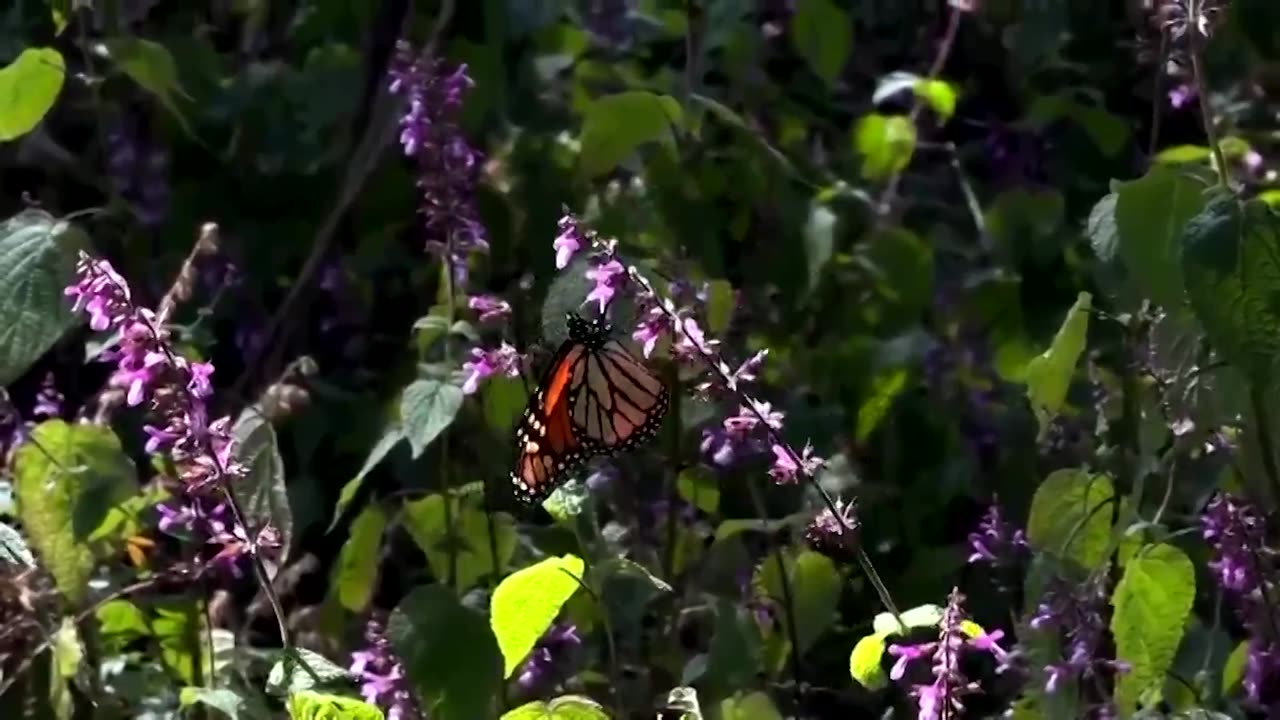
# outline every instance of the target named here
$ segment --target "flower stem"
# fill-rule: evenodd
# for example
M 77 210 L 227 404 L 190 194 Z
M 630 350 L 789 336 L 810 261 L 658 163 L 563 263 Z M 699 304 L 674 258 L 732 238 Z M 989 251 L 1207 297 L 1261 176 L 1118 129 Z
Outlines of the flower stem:
M 1213 114 L 1208 95 L 1208 87 L 1203 68 L 1201 54 L 1203 43 L 1208 37 L 1201 32 L 1199 20 L 1202 13 L 1203 0 L 1190 0 L 1188 28 L 1190 39 L 1189 54 L 1206 137 L 1215 161 L 1219 183 L 1223 189 L 1231 190 L 1228 167 L 1218 139 Z

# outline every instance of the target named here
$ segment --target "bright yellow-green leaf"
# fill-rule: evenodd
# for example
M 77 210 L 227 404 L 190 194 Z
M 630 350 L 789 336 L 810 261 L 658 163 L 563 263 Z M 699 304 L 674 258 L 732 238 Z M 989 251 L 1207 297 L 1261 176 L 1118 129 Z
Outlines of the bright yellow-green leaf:
M 783 716 L 777 709 L 768 695 L 759 691 L 747 693 L 739 693 L 722 701 L 720 707 L 722 720 L 783 720 Z
M 1095 569 L 1105 561 L 1111 528 L 1111 512 L 1109 504 L 1115 497 L 1113 483 L 1107 475 L 1090 473 L 1081 469 L 1060 469 L 1050 474 L 1038 488 L 1033 498 L 1027 525 L 1027 538 L 1031 545 L 1040 550 L 1074 560 L 1087 570 Z
M 1156 163 L 1173 165 L 1197 162 L 1204 162 L 1210 158 L 1211 152 L 1208 147 L 1195 145 L 1178 145 L 1163 150 L 1154 157 Z
M 502 581 L 495 590 L 490 605 L 490 624 L 504 659 L 504 678 L 509 678 L 532 649 L 537 641 L 551 626 L 563 605 L 579 588 L 585 565 L 582 559 L 572 554 L 556 558 L 549 558 L 513 573 Z
M 908 629 L 926 627 L 936 627 L 941 620 L 943 613 L 943 608 L 935 604 L 924 604 L 909 609 L 901 613 L 901 619 Z M 883 612 L 877 614 L 873 621 L 873 630 L 878 634 L 886 636 L 902 632 L 897 621 L 891 613 Z
M 873 377 L 869 396 L 858 410 L 855 438 L 860 442 L 864 442 L 879 425 L 896 399 L 906 387 L 907 371 L 901 367 L 879 373 Z
M 1039 422 L 1042 435 L 1064 404 L 1069 386 L 1077 363 L 1085 348 L 1091 308 L 1091 293 L 1080 292 L 1049 348 L 1030 362 L 1024 372 L 1028 398 Z
M 1223 667 L 1221 691 L 1224 696 L 1231 695 L 1240 685 L 1243 677 L 1248 656 L 1249 646 L 1248 641 L 1242 641 L 1235 647 L 1226 660 Z
M 957 95 L 954 87 L 948 82 L 938 79 L 921 79 L 913 85 L 913 92 L 919 97 L 944 121 L 948 120 L 954 113 L 957 100 Z
M 288 705 L 289 716 L 291 720 L 383 720 L 384 714 L 378 707 L 354 698 L 311 691 L 300 691 L 290 695 Z
M 862 159 L 861 171 L 864 178 L 871 180 L 883 180 L 904 170 L 910 161 L 915 149 L 916 129 L 907 116 L 900 115 L 888 116 L 876 112 L 863 117 L 856 125 L 853 134 L 854 149 Z
M 888 679 L 881 665 L 881 661 L 886 649 L 885 638 L 877 633 L 861 638 L 852 650 L 850 657 L 850 673 L 854 680 L 870 690 L 878 690 L 887 684 Z
M 11 63 L 0 70 L 0 142 L 12 140 L 25 134 L 33 129 L 53 106 L 63 85 L 65 74 L 65 64 L 62 55 L 54 48 L 27 48 Z
M 1110 627 L 1115 641 L 1117 659 L 1130 664 L 1130 671 L 1117 676 L 1116 702 L 1123 716 L 1130 716 L 1141 701 L 1159 700 L 1166 675 L 1173 663 L 1195 596 L 1195 571 L 1191 561 L 1183 551 L 1172 545 L 1158 544 L 1141 549 L 1129 562 L 1111 598 L 1114 609 Z
M 503 714 L 500 720 L 609 720 L 609 716 L 600 705 L 590 698 L 578 695 L 566 695 L 554 699 L 549 702 L 537 701 L 528 703 Z
M 442 495 L 435 494 L 404 504 L 405 528 L 425 553 L 433 572 L 439 578 L 446 578 L 450 570 L 450 551 L 455 555 L 452 564 L 455 575 L 455 586 L 460 590 L 470 589 L 484 576 L 492 574 L 495 566 L 489 536 L 489 525 L 492 520 L 498 554 L 497 568 L 500 572 L 505 568 L 515 550 L 516 541 L 514 523 L 509 513 L 494 512 L 489 518 L 474 500 L 450 499 L 452 513 L 446 518 L 445 499 Z M 453 535 L 450 534 L 446 519 L 452 523 Z

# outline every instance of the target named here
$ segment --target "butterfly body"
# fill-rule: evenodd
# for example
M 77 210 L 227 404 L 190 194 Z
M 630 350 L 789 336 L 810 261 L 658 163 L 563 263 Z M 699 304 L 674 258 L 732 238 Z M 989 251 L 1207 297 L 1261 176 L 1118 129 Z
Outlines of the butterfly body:
M 611 328 L 607 323 L 568 315 L 569 337 L 560 347 L 534 393 L 516 431 L 518 458 L 510 479 L 518 497 L 529 504 L 543 499 L 592 457 L 615 454 L 654 437 L 669 405 L 669 394 L 665 385 L 623 346 L 610 337 Z

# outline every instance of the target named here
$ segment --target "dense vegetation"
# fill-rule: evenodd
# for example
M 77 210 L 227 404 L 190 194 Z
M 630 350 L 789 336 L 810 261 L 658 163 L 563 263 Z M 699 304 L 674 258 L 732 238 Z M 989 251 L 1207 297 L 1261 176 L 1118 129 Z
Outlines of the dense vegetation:
M 15 0 L 0 10 L 0 679 L 0 718 L 629 718 L 1280 717 L 1280 409 L 1280 180 L 1274 167 L 1280 128 L 1280 5 L 1272 0 L 683 0 L 283 1 Z M 606 319 L 642 366 L 599 398 L 615 415 L 578 422 L 581 394 L 558 406 L 551 398 L 604 375 L 543 370 L 604 357 L 567 332 L 567 314 Z M 660 378 L 669 402 L 644 388 L 646 371 Z

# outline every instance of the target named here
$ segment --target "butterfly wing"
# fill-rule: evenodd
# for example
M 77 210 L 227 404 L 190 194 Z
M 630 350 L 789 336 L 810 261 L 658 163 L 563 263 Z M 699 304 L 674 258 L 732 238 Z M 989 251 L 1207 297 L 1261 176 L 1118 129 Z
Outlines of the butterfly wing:
M 575 373 L 570 382 L 571 411 L 570 419 L 578 435 L 587 443 L 597 443 L 605 452 L 615 452 L 646 441 L 655 435 L 669 406 L 669 392 L 663 383 L 617 341 L 609 341 L 598 351 L 586 351 L 582 363 L 581 379 Z
M 516 437 L 519 456 L 510 477 L 517 496 L 525 502 L 534 503 L 545 498 L 566 479 L 567 475 L 600 451 L 596 444 L 580 442 L 570 420 L 570 388 L 576 375 L 582 376 L 586 349 L 579 343 L 567 341 L 560 348 L 531 399 L 517 428 Z

